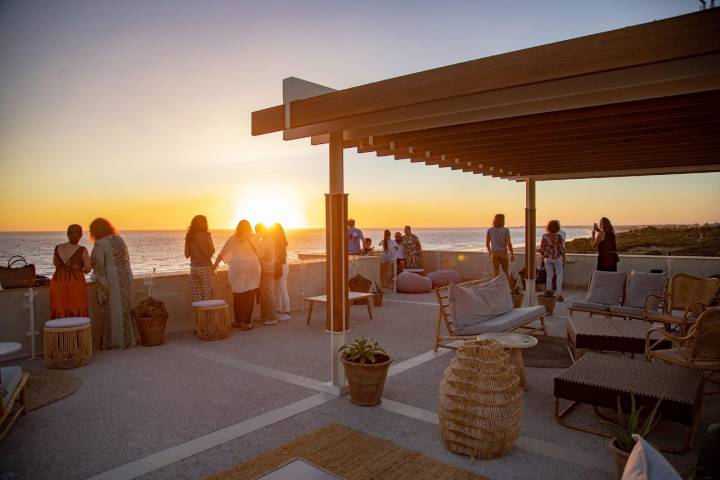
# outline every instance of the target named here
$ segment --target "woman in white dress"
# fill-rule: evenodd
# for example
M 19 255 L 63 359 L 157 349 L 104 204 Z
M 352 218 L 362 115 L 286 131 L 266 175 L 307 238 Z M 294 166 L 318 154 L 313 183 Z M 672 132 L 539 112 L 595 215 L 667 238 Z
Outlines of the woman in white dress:
M 259 257 L 259 247 L 254 237 L 250 224 L 247 220 L 243 220 L 238 223 L 235 234 L 228 239 L 215 260 L 214 265 L 216 269 L 221 260 L 228 264 L 228 279 L 233 295 L 234 321 L 233 326 L 246 330 L 253 329 L 252 318 L 255 294 L 260 284 L 261 268 Z

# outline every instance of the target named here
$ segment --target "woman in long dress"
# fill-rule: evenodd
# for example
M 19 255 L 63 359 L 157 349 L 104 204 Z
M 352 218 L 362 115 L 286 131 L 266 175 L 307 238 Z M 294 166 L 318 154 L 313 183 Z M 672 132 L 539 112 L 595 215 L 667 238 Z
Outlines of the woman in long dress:
M 191 265 L 191 280 L 192 302 L 213 299 L 213 291 L 214 269 L 212 259 L 215 249 L 210 232 L 208 230 L 208 223 L 206 217 L 202 215 L 196 215 L 192 220 L 185 238 L 185 246 L 184 251 L 185 257 L 190 259 Z
M 90 225 L 90 235 L 94 243 L 91 255 L 92 264 L 98 288 L 98 297 L 101 309 L 102 326 L 101 349 L 107 349 L 129 348 L 136 345 L 136 337 L 132 317 L 132 287 L 133 279 L 127 247 L 124 241 L 117 233 L 109 221 L 103 218 L 96 218 Z
M 275 272 L 275 286 L 277 315 L 279 321 L 285 321 L 290 320 L 290 302 L 287 283 L 288 279 L 289 267 L 287 261 L 287 253 L 288 241 L 284 230 L 280 223 L 275 223 L 271 229 L 276 251 Z
M 81 225 L 73 224 L 68 227 L 67 232 L 68 242 L 55 246 L 53 260 L 55 271 L 50 283 L 51 319 L 71 317 L 88 317 L 88 304 L 87 289 L 84 274 L 91 271 L 91 263 L 87 248 L 78 244 L 83 234 Z
M 253 235 L 251 226 L 247 220 L 241 220 L 237 226 L 235 234 L 230 237 L 223 246 L 214 263 L 216 268 L 222 260 L 228 264 L 228 279 L 233 295 L 234 321 L 233 326 L 246 330 L 253 329 L 252 318 L 255 294 L 260 284 L 261 268 L 259 257 L 259 248 Z
M 403 247 L 405 262 L 405 267 L 409 269 L 418 269 L 422 268 L 422 249 L 421 244 L 417 236 L 411 232 L 411 226 L 405 226 L 405 234 L 403 238 Z

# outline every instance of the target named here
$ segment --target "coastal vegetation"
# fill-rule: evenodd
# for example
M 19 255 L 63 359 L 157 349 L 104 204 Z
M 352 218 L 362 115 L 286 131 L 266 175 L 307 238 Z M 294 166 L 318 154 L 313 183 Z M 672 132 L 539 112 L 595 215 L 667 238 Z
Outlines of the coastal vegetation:
M 616 233 L 617 252 L 631 254 L 691 256 L 720 256 L 720 224 L 712 224 L 690 226 L 675 226 L 661 227 L 649 226 Z M 581 238 L 566 242 L 566 252 L 571 253 L 594 253 L 590 238 Z

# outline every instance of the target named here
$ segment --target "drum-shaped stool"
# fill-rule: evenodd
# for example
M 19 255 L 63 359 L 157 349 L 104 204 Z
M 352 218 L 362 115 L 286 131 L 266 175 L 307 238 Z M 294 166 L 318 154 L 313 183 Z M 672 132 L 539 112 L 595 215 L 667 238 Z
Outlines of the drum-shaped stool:
M 220 340 L 228 337 L 232 332 L 230 317 L 228 311 L 228 304 L 223 300 L 218 299 L 197 301 L 192 303 L 193 311 L 195 322 L 195 332 L 198 338 L 205 340 Z
M 80 367 L 90 362 L 92 355 L 92 336 L 90 319 L 86 317 L 69 317 L 47 321 L 44 325 L 43 339 L 44 343 L 44 358 L 47 368 L 58 368 L 63 369 Z

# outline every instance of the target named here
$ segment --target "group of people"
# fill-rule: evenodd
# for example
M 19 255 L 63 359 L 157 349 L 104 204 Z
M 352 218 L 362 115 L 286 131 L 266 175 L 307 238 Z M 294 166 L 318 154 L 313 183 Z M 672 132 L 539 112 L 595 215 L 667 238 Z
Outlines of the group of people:
M 564 268 L 566 257 L 565 243 L 566 235 L 562 229 L 558 220 L 550 220 L 547 225 L 541 240 L 540 248 L 541 268 L 545 268 L 546 276 L 546 286 L 553 291 L 559 301 L 563 301 L 562 291 Z M 487 230 L 486 239 L 486 248 L 490 254 L 495 276 L 499 275 L 502 269 L 513 288 L 514 279 L 509 274 L 509 262 L 514 261 L 514 253 L 509 229 L 505 225 L 505 214 L 496 214 L 491 227 Z M 592 247 L 598 249 L 597 270 L 604 271 L 617 271 L 618 257 L 614 229 L 608 218 L 602 217 L 598 223 L 594 224 L 592 234 Z
M 398 272 L 407 269 L 422 269 L 422 246 L 418 237 L 413 233 L 410 226 L 404 226 L 404 236 L 399 231 L 394 233 L 394 239 L 391 231 L 387 229 L 383 231 L 383 239 L 379 241 L 378 246 L 381 252 L 381 276 L 383 287 L 391 287 L 394 267 L 396 263 Z M 365 238 L 361 230 L 355 226 L 355 219 L 348 219 L 348 255 L 368 255 L 374 252 L 371 238 Z

